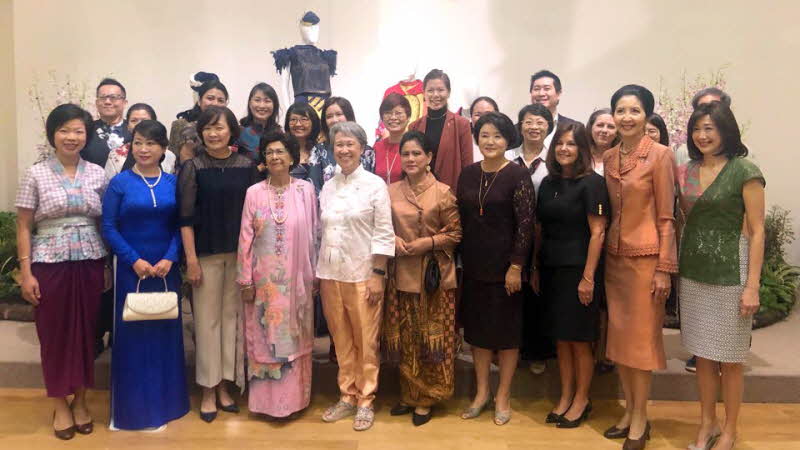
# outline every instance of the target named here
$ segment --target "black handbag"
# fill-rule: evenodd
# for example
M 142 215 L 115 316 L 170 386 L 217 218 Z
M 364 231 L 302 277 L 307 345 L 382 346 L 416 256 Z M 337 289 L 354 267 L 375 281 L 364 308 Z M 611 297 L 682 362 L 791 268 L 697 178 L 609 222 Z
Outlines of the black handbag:
M 439 265 L 434 253 L 432 250 L 427 256 L 428 260 L 425 269 L 424 278 L 424 282 L 426 293 L 430 295 L 434 293 L 439 289 L 441 278 L 441 273 Z

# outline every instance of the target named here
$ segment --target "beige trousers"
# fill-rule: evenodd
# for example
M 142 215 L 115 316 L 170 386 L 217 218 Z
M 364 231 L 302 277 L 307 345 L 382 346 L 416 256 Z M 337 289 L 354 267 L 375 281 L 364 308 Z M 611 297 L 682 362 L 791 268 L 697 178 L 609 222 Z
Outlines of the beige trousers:
M 235 252 L 198 257 L 202 272 L 201 285 L 193 287 L 193 308 L 196 343 L 196 382 L 203 387 L 214 387 L 224 379 L 235 381 L 236 339 L 238 315 L 241 304 L 239 288 L 236 282 L 237 272 L 237 256 Z
M 324 313 L 330 333 L 334 343 L 339 366 L 338 381 L 342 401 L 362 407 L 371 407 L 377 389 L 380 363 L 379 356 L 379 335 L 382 316 L 382 301 L 375 305 L 369 304 L 366 298 L 366 282 L 351 283 L 328 280 L 321 280 L 320 286 Z

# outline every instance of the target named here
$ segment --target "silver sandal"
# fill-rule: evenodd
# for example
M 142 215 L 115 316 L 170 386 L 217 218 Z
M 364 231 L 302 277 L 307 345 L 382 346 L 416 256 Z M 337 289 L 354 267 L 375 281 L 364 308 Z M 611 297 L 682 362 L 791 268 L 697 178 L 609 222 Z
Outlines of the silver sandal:
M 335 422 L 344 418 L 352 415 L 356 413 L 356 406 L 340 400 L 337 403 L 330 407 L 323 413 L 322 418 L 323 421 L 329 423 Z
M 356 431 L 365 431 L 372 427 L 374 420 L 374 410 L 370 407 L 358 407 L 356 415 L 354 419 L 353 429 Z M 363 425 L 358 425 L 360 421 Z
M 477 418 L 483 411 L 492 401 L 491 396 L 479 407 L 469 407 L 464 410 L 461 415 L 461 419 L 467 420 Z
M 509 409 L 505 411 L 501 411 L 495 410 L 494 417 L 494 423 L 499 426 L 504 425 L 510 421 L 512 415 L 512 411 L 513 410 Z

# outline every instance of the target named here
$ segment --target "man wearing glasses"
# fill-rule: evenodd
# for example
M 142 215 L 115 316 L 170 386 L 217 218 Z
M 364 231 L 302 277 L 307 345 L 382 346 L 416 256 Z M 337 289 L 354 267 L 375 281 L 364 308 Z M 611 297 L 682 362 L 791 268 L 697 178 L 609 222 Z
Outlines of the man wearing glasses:
M 94 130 L 89 137 L 86 145 L 80 154 L 83 159 L 89 162 L 105 167 L 109 152 L 130 141 L 132 137 L 123 116 L 125 108 L 127 104 L 125 87 L 118 81 L 110 78 L 105 78 L 99 84 L 96 91 L 96 106 L 100 119 L 94 122 Z

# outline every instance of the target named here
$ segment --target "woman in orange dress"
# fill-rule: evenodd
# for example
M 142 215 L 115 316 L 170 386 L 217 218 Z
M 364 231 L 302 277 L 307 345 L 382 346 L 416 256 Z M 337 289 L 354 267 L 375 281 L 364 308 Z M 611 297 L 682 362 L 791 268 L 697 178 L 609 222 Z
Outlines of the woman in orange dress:
M 666 368 L 662 332 L 666 299 L 670 291 L 670 274 L 677 272 L 677 262 L 674 219 L 674 162 L 671 149 L 654 141 L 645 134 L 646 119 L 653 113 L 654 97 L 650 91 L 639 85 L 627 85 L 619 89 L 611 98 L 611 111 L 622 142 L 604 153 L 604 169 L 612 213 L 606 241 L 605 279 L 609 320 L 606 357 L 617 364 L 626 400 L 626 410 L 622 418 L 603 434 L 608 438 L 626 438 L 624 449 L 644 449 L 650 430 L 646 408 L 650 390 L 652 371 Z

